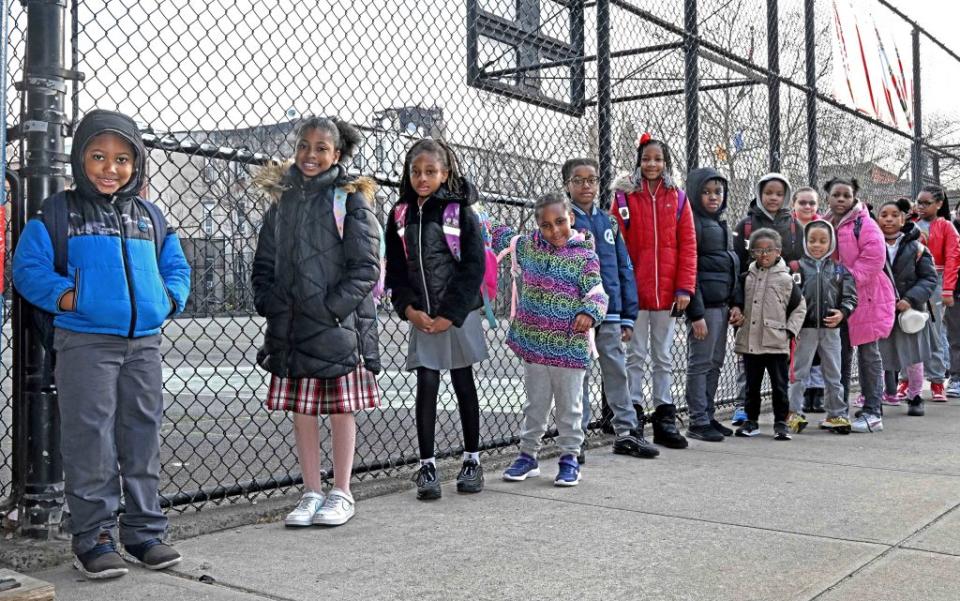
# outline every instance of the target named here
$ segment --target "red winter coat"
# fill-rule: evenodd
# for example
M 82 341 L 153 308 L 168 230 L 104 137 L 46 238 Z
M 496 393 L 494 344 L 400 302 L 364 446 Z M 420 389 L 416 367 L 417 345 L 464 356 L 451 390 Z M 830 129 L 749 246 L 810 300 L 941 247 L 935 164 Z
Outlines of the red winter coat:
M 937 271 L 943 276 L 943 296 L 953 296 L 956 289 L 960 264 L 960 237 L 950 222 L 942 217 L 938 217 L 930 223 L 929 233 L 923 241 L 931 252 Z
M 666 187 L 662 181 L 652 185 L 656 199 L 652 199 L 646 183 L 639 188 L 627 177 L 617 180 L 616 195 L 624 199 L 626 211 L 621 210 L 615 197 L 611 212 L 616 216 L 633 265 L 638 292 L 640 310 L 670 310 L 676 292 L 684 291 L 692 297 L 695 290 L 697 269 L 696 234 L 690 202 L 685 202 L 678 212 L 679 189 Z

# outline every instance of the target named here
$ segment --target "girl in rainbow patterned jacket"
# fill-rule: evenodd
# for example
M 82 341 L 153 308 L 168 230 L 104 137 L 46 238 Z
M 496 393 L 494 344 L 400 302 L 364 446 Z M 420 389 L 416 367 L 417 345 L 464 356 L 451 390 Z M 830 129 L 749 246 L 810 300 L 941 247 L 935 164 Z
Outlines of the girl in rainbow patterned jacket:
M 498 225 L 493 228 L 493 247 L 502 256 L 510 252 L 513 275 L 520 278 L 520 296 L 514 296 L 514 309 L 507 344 L 524 361 L 526 398 L 519 456 L 502 476 L 509 481 L 521 481 L 540 474 L 536 457 L 545 431 L 552 402 L 556 405 L 557 442 L 562 452 L 555 482 L 556 486 L 574 486 L 580 481 L 580 467 L 576 458 L 584 436 L 581 426 L 582 410 L 582 383 L 590 358 L 591 347 L 589 333 L 605 316 L 609 299 L 602 286 L 599 263 L 592 237 L 572 230 L 573 216 L 568 198 L 558 194 L 548 194 L 537 201 L 534 211 L 539 230 L 519 236 L 508 226 Z

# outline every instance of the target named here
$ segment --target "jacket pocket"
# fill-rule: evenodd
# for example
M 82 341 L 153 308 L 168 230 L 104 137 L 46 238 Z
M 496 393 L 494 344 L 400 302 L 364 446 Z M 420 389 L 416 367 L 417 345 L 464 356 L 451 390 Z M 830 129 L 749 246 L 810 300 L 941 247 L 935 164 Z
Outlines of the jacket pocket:
M 762 342 L 764 347 L 782 348 L 787 344 L 789 340 L 785 322 L 780 320 L 772 319 L 764 319 L 763 323 L 764 327 L 763 330 Z

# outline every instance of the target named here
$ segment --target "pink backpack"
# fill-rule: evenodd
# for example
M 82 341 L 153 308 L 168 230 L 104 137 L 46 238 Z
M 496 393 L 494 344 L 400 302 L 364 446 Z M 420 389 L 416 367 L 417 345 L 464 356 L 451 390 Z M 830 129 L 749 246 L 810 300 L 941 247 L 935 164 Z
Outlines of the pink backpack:
M 492 247 L 492 236 L 489 216 L 486 211 L 476 205 L 474 211 L 477 215 L 479 220 L 484 244 L 485 264 L 484 278 L 481 283 L 480 290 L 486 317 L 491 327 L 495 328 L 497 324 L 493 310 L 493 302 L 498 292 L 498 277 L 497 256 Z M 445 207 L 443 213 L 443 230 L 446 243 L 455 260 L 460 261 L 461 257 L 460 224 L 460 203 L 452 202 Z M 407 254 L 406 242 L 404 236 L 407 213 L 409 204 L 401 202 L 394 208 L 393 215 L 401 241 Z

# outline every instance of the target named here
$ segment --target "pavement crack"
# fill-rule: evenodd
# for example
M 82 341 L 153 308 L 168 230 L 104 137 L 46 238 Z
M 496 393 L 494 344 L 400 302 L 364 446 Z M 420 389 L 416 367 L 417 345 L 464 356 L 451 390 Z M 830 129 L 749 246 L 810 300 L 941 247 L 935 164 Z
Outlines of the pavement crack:
M 239 592 L 259 598 L 274 601 L 299 601 L 298 599 L 276 595 L 258 590 L 233 584 L 218 580 L 211 582 L 202 582 L 198 577 L 194 577 L 188 574 L 174 570 L 165 570 L 162 574 L 199 584 Z
M 826 594 L 841 587 L 845 583 L 851 580 L 871 566 L 877 563 L 897 550 L 915 550 L 904 545 L 905 543 L 935 525 L 960 508 L 960 503 L 957 504 L 943 512 L 932 520 L 914 531 L 910 533 L 895 544 L 890 546 L 882 552 L 876 556 L 850 572 L 828 587 L 816 595 L 810 598 L 809 601 L 816 601 L 823 598 Z M 954 555 L 946 553 L 939 553 L 943 555 Z M 925 551 L 927 550 L 915 549 L 919 551 Z

